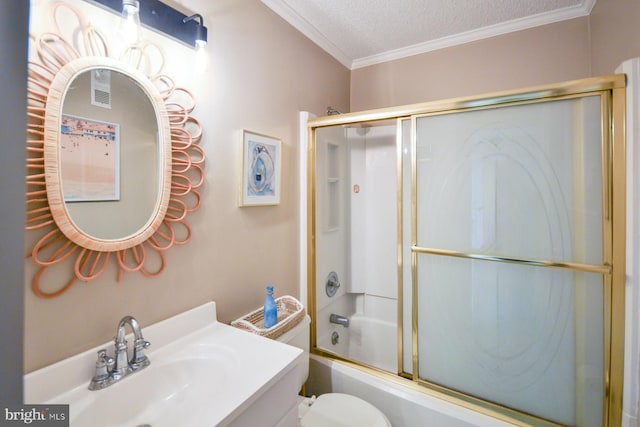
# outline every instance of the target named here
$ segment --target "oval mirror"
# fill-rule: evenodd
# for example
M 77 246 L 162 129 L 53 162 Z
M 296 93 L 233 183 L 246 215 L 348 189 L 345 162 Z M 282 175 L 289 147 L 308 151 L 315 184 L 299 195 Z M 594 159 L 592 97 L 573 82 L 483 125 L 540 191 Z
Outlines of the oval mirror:
M 45 113 L 45 136 L 44 140 L 47 195 L 55 222 L 64 234 L 76 244 L 89 249 L 104 251 L 115 251 L 132 247 L 142 242 L 154 233 L 165 215 L 169 199 L 171 176 L 171 138 L 169 118 L 162 98 L 157 88 L 142 73 L 108 57 L 87 57 L 77 59 L 65 65 L 52 81 Z

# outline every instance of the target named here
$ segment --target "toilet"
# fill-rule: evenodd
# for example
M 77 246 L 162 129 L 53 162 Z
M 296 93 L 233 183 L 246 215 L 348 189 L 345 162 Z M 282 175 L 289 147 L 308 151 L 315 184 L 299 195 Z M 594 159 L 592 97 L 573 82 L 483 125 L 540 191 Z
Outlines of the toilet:
M 300 427 L 392 427 L 386 416 L 377 408 L 364 400 L 352 395 L 341 393 L 327 393 L 315 398 L 302 398 L 298 410 Z M 306 355 L 305 362 L 300 365 L 298 374 L 300 389 L 306 381 L 309 371 L 309 327 L 310 319 L 306 315 L 299 324 L 276 339 L 277 340 L 302 349 Z

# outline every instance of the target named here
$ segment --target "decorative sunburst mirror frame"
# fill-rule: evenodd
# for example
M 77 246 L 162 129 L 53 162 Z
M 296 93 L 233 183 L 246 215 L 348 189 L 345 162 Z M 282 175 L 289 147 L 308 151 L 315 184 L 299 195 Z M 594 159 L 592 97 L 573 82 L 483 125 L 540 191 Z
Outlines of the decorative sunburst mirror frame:
M 157 71 L 148 71 L 149 50 L 157 47 L 148 43 L 129 47 L 118 60 L 110 56 L 106 37 L 86 20 L 80 11 L 63 1 L 51 5 L 50 16 L 54 31 L 30 36 L 33 55 L 28 65 L 28 89 L 26 231 L 37 233 L 36 242 L 28 255 L 39 268 L 32 279 L 32 290 L 39 298 L 59 297 L 79 281 L 88 282 L 101 276 L 109 264 L 116 262 L 118 282 L 125 272 L 139 272 L 148 277 L 158 276 L 165 268 L 165 252 L 173 246 L 189 243 L 192 230 L 186 220 L 187 215 L 200 207 L 200 194 L 198 189 L 204 182 L 205 151 L 198 145 L 202 135 L 202 126 L 191 114 L 196 104 L 193 96 L 186 88 L 176 87 L 172 79 L 161 73 L 163 61 Z M 113 239 L 96 238 L 76 225 L 69 213 L 63 196 L 60 161 L 60 133 L 63 100 L 71 83 L 80 73 L 94 69 L 105 69 L 118 72 L 136 81 L 154 107 L 158 129 L 158 195 L 153 212 L 143 227 L 133 233 Z M 73 267 L 69 280 L 53 289 L 43 289 L 43 274 L 50 269 L 69 269 L 72 263 Z M 65 15 L 75 16 L 79 23 L 72 41 L 61 32 L 57 16 L 63 8 Z

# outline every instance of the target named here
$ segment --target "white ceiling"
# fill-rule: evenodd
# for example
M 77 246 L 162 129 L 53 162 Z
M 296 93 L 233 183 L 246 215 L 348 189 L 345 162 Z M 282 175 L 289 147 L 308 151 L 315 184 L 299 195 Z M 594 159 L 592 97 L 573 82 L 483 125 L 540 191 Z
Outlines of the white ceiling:
M 564 20 L 588 15 L 597 0 L 261 0 L 266 5 L 347 67 L 353 69 L 515 31 Z

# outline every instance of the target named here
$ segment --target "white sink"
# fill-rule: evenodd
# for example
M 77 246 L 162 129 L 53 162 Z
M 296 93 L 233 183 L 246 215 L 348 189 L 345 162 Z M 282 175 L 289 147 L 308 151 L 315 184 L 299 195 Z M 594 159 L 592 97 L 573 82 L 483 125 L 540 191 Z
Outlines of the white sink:
M 90 392 L 87 387 L 92 376 L 98 348 L 107 348 L 109 354 L 113 355 L 113 343 L 108 343 L 25 376 L 25 402 L 30 404 L 45 403 L 61 403 L 70 405 L 70 422 L 73 427 L 93 426 L 134 427 L 145 424 L 155 427 L 239 426 L 296 426 L 296 400 L 298 381 L 298 366 L 303 360 L 302 350 L 242 331 L 216 321 L 215 304 L 210 303 L 143 329 L 144 337 L 153 344 L 146 353 L 152 365 L 102 390 Z

